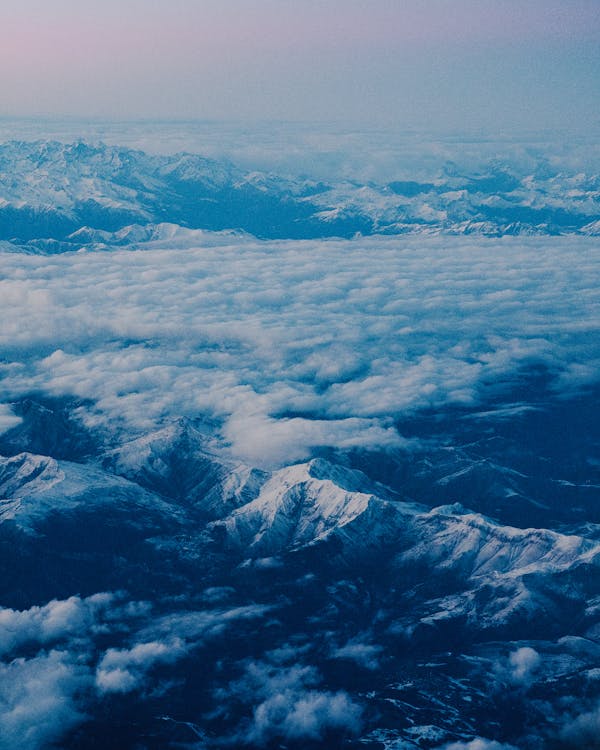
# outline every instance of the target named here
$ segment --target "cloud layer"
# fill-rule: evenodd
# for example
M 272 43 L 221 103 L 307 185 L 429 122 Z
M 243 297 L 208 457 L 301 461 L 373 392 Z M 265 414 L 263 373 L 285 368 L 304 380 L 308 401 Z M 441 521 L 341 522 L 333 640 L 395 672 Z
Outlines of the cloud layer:
M 257 464 L 275 465 L 303 458 L 318 446 L 404 446 L 392 423 L 418 408 L 451 404 L 478 405 L 493 391 L 519 383 L 520 373 L 542 367 L 552 374 L 555 387 L 564 397 L 597 380 L 600 360 L 598 287 L 600 274 L 591 238 L 518 239 L 484 240 L 359 238 L 349 241 L 270 243 L 240 239 L 228 247 L 197 247 L 181 249 L 161 249 L 156 241 L 149 251 L 71 254 L 44 259 L 4 254 L 0 284 L 3 324 L 0 336 L 3 424 L 11 424 L 6 404 L 31 391 L 95 400 L 98 409 L 87 417 L 141 431 L 180 415 L 216 420 L 235 455 Z

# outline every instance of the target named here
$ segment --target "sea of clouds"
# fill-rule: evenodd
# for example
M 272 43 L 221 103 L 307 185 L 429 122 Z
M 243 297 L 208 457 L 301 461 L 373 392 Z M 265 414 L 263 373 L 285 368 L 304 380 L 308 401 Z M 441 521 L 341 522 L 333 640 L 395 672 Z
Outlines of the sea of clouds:
M 4 430 L 15 424 L 10 404 L 30 393 L 75 397 L 92 401 L 85 417 L 90 423 L 139 434 L 180 415 L 210 420 L 235 456 L 258 466 L 273 467 L 300 460 L 319 447 L 408 447 L 397 426 L 404 416 L 422 408 L 455 405 L 476 407 L 510 394 L 530 372 L 544 370 L 555 393 L 566 398 L 597 382 L 600 371 L 600 270 L 593 238 L 505 238 L 494 240 L 447 238 L 356 238 L 346 241 L 262 242 L 242 236 L 211 245 L 208 234 L 191 235 L 176 248 L 159 241 L 111 252 L 80 252 L 51 257 L 2 254 L 0 300 L 3 325 L 0 332 L 0 424 Z M 541 396 L 532 390 L 510 404 L 515 409 Z

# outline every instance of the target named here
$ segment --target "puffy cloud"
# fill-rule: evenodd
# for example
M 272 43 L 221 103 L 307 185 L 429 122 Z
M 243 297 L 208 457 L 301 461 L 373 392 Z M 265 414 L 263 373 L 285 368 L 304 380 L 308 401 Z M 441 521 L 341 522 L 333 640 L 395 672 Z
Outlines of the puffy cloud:
M 596 748 L 600 748 L 600 701 L 596 706 L 584 711 L 578 715 L 567 719 L 560 733 L 560 737 L 563 743 L 569 748 L 589 748 L 589 750 Z
M 33 750 L 50 746 L 83 720 L 98 698 L 105 695 L 127 693 L 157 684 L 153 669 L 186 659 L 192 649 L 219 635 L 241 621 L 258 618 L 270 610 L 267 606 L 252 605 L 227 609 L 172 612 L 152 617 L 149 603 L 127 600 L 124 594 L 100 593 L 84 598 L 74 596 L 21 611 L 5 608 L 0 610 L 0 668 L 0 745 L 7 750 L 15 750 L 25 745 Z M 323 708 L 315 705 L 313 714 L 317 715 Z M 106 649 L 106 641 L 119 644 Z M 44 649 L 48 646 L 54 647 L 48 654 Z M 221 590 L 226 595 L 232 590 Z M 103 650 L 98 654 L 100 643 Z
M 533 673 L 537 670 L 541 662 L 541 658 L 538 652 L 530 647 L 521 647 L 509 655 L 510 672 L 513 683 L 526 683 L 530 681 Z
M 269 606 L 253 604 L 226 609 L 179 611 L 154 618 L 148 626 L 139 632 L 138 637 L 150 640 L 164 640 L 170 637 L 193 643 L 202 641 L 207 638 L 220 634 L 228 627 L 234 626 L 237 622 L 261 618 L 273 608 Z
M 264 742 L 267 738 L 280 736 L 290 739 L 321 739 L 326 732 L 332 730 L 343 730 L 347 732 L 355 732 L 359 729 L 360 709 L 344 692 L 331 693 L 311 690 L 300 693 L 289 691 L 269 697 L 255 708 L 253 723 L 248 739 L 252 741 Z
M 82 599 L 76 595 L 64 600 L 53 600 L 43 606 L 34 606 L 27 610 L 0 609 L 0 655 L 9 654 L 22 645 L 32 643 L 43 645 L 70 638 L 89 636 L 101 627 L 100 623 L 114 604 L 115 594 L 101 593 Z
M 360 727 L 361 709 L 344 691 L 334 692 L 315 689 L 320 679 L 318 672 L 312 667 L 299 664 L 284 667 L 263 662 L 249 662 L 241 679 L 230 684 L 227 688 L 217 691 L 217 697 L 225 701 L 235 698 L 253 707 L 252 720 L 240 728 L 235 740 L 262 744 L 274 738 L 319 740 L 329 731 L 340 731 L 344 733 L 355 733 Z
M 0 404 L 0 434 L 4 433 L 17 425 L 21 422 L 21 418 L 13 414 L 12 410 L 8 404 Z
M 542 658 L 536 650 L 528 646 L 522 646 L 511 652 L 507 657 L 499 659 L 494 666 L 494 671 L 500 682 L 499 687 L 500 690 L 502 685 L 508 683 L 516 687 L 528 688 L 536 678 L 542 662 Z
M 132 625 L 145 620 L 149 613 L 149 603 L 126 600 L 122 593 L 98 593 L 85 598 L 72 596 L 64 600 L 53 600 L 42 606 L 34 606 L 26 610 L 0 609 L 0 655 L 5 660 L 0 663 L 0 732 L 2 748 L 8 750 L 25 746 L 35 749 L 48 747 L 84 719 L 86 708 L 91 706 L 93 700 L 95 651 L 98 638 L 108 637 L 120 640 Z M 151 663 L 169 658 L 157 644 L 142 644 L 130 650 L 109 649 L 98 669 L 95 686 L 102 692 L 125 690 L 126 681 L 137 684 Z M 44 650 L 48 646 L 55 647 L 49 653 Z
M 124 693 L 129 692 L 137 688 L 142 680 L 143 676 L 140 671 L 134 672 L 118 667 L 108 669 L 104 668 L 99 668 L 96 673 L 96 686 L 101 693 Z
M 512 745 L 478 737 L 470 741 L 464 742 L 455 742 L 444 745 L 444 746 L 438 750 L 518 750 Z
M 336 420 L 325 420 L 296 418 L 286 419 L 276 419 L 263 414 L 246 415 L 241 412 L 229 418 L 223 430 L 224 438 L 230 441 L 236 454 L 251 464 L 279 465 L 299 461 L 308 456 L 313 448 L 325 446 L 335 446 L 340 448 L 363 447 L 401 447 L 410 445 L 409 441 L 402 440 L 393 428 L 378 424 L 375 420 L 351 418 Z
M 180 639 L 176 638 L 166 642 L 160 642 L 156 641 L 137 644 L 130 649 L 109 649 L 103 657 L 98 666 L 96 674 L 96 685 L 101 692 L 129 692 L 143 684 L 146 673 L 157 664 L 169 664 L 181 659 L 186 653 L 185 645 Z
M 96 674 L 96 685 L 100 693 L 124 693 L 143 688 L 146 684 L 148 675 L 155 666 L 172 664 L 186 657 L 190 650 L 221 634 L 229 627 L 242 620 L 259 618 L 269 611 L 269 607 L 257 605 L 227 609 L 174 612 L 152 619 L 147 625 L 136 632 L 133 645 L 128 648 L 109 648 L 98 663 Z
M 347 659 L 353 661 L 364 668 L 372 670 L 378 669 L 379 665 L 379 657 L 384 648 L 380 646 L 362 642 L 358 639 L 354 639 L 343 646 L 335 649 L 331 653 L 332 658 Z
M 50 747 L 85 718 L 78 704 L 78 695 L 91 687 L 92 679 L 89 669 L 72 655 L 63 651 L 54 650 L 31 659 L 18 658 L 7 664 L 0 664 L 0 731 L 3 750 L 19 750 L 24 747 L 33 750 Z
M 97 411 L 88 418 L 109 420 L 116 427 L 147 430 L 163 420 L 183 415 L 217 420 L 234 454 L 254 463 L 271 466 L 302 459 L 318 446 L 408 447 L 393 427 L 395 420 L 418 407 L 483 403 L 493 383 L 518 384 L 520 372 L 540 365 L 556 375 L 555 387 L 567 395 L 597 379 L 600 349 L 593 334 L 600 323 L 594 301 L 600 275 L 587 238 L 476 240 L 444 238 L 359 238 L 348 241 L 263 242 L 232 237 L 230 246 L 196 248 L 194 240 L 181 240 L 181 250 L 153 243 L 151 251 L 72 254 L 43 258 L 12 254 L 3 256 L 1 345 L 6 357 L 0 371 L 5 404 L 31 391 L 74 395 L 95 401 Z

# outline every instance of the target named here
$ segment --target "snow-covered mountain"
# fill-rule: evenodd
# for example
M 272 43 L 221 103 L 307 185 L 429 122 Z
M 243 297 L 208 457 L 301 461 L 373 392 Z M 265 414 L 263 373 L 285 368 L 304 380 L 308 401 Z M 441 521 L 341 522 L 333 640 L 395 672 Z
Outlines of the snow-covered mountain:
M 500 697 L 506 684 L 528 702 L 529 691 L 553 705 L 588 688 L 563 675 L 594 667 L 598 621 L 600 540 L 578 533 L 508 526 L 459 504 L 426 507 L 444 481 L 431 482 L 421 498 L 410 498 L 342 462 L 319 458 L 266 473 L 231 460 L 207 426 L 180 419 L 152 433 L 108 445 L 87 429 L 87 453 L 74 462 L 20 451 L 2 459 L 0 467 L 2 574 L 0 622 L 22 622 L 12 639 L 12 656 L 52 643 L 65 654 L 75 647 L 87 654 L 78 669 L 87 681 L 85 734 L 103 732 L 103 711 L 110 711 L 119 741 L 126 747 L 136 732 L 131 713 L 154 733 L 150 748 L 192 741 L 200 726 L 210 748 L 244 728 L 248 709 L 262 699 L 241 686 L 258 678 L 287 686 L 290 701 L 343 701 L 345 716 L 363 716 L 351 726 L 357 742 L 324 728 L 335 748 L 342 741 L 357 748 L 368 742 L 391 748 L 420 738 L 415 747 L 440 747 L 440 742 L 480 735 L 518 742 L 524 730 L 522 715 L 513 715 Z M 39 416 L 59 424 L 47 446 L 55 454 L 78 453 L 68 438 L 64 403 L 28 404 L 23 421 L 3 435 L 3 450 L 8 454 L 22 446 Z M 197 674 L 199 662 L 206 665 L 208 641 L 219 652 L 220 668 Z M 62 733 L 63 747 L 79 746 L 82 735 Z M 61 699 L 80 706 L 81 697 L 64 687 Z M 543 721 L 534 696 L 529 721 Z M 469 719 L 459 719 L 459 705 L 469 700 Z M 71 424 L 86 432 L 75 409 L 70 411 Z M 552 722 L 537 725 L 551 737 Z M 194 697 L 198 688 L 206 692 L 199 705 Z M 431 462 L 431 473 L 448 470 Z M 468 486 L 465 453 L 460 458 Z M 231 700 L 224 714 L 217 704 Z M 268 731 L 282 737 L 276 723 Z M 75 667 L 64 661 L 65 676 Z
M 390 179 L 281 175 L 186 153 L 164 156 L 103 144 L 11 141 L 0 146 L 0 750 L 27 750 L 168 749 L 331 750 L 578 750 L 597 747 L 600 703 L 600 372 L 597 233 L 600 180 L 574 164 L 537 155 L 426 165 L 428 169 Z
M 107 514 L 116 512 L 132 521 L 138 513 L 144 515 L 145 523 L 153 525 L 159 517 L 178 519 L 177 511 L 156 496 L 146 492 L 138 486 L 120 478 L 97 471 L 91 467 L 27 453 L 22 453 L 12 457 L 0 459 L 0 520 L 12 521 L 20 528 L 30 530 L 51 515 L 71 515 L 80 512 L 87 513 L 104 508 Z
M 154 433 L 137 438 L 105 453 L 100 460 L 104 468 L 129 479 L 178 503 L 202 519 L 221 518 L 229 511 L 254 499 L 267 475 L 262 471 L 222 457 L 219 453 L 215 439 L 204 430 L 199 430 L 187 420 L 178 421 Z
M 152 235 L 154 225 L 166 222 L 196 229 L 245 231 L 262 238 L 297 238 L 412 233 L 497 236 L 526 234 L 596 233 L 600 179 L 596 174 L 553 172 L 547 169 L 530 174 L 528 161 L 522 171 L 494 159 L 478 173 L 466 174 L 454 165 L 442 165 L 431 182 L 397 180 L 381 184 L 344 180 L 329 182 L 243 170 L 229 163 L 186 153 L 163 157 L 125 148 L 80 142 L 65 144 L 56 141 L 12 142 L 0 144 L 0 240 L 13 240 L 18 246 L 39 252 L 58 252 L 78 248 L 91 241 L 108 245 L 121 245 L 133 231 L 123 228 L 139 224 L 138 239 Z

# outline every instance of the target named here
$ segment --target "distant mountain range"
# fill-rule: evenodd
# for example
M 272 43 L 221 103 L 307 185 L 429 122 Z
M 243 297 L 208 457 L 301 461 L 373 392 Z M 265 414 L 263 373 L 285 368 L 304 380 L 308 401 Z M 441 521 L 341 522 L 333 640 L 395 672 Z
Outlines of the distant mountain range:
M 12 141 L 0 145 L 0 240 L 7 240 L 34 252 L 59 252 L 78 248 L 85 239 L 108 245 L 121 243 L 120 231 L 131 225 L 174 224 L 193 229 L 246 231 L 260 238 L 304 239 L 323 237 L 406 233 L 503 235 L 580 233 L 597 236 L 599 230 L 600 175 L 593 174 L 554 172 L 546 166 L 535 174 L 493 160 L 482 173 L 466 174 L 455 164 L 446 164 L 432 182 L 398 180 L 380 184 L 349 181 L 327 182 L 239 169 L 234 164 L 185 153 L 162 157 L 115 146 Z

